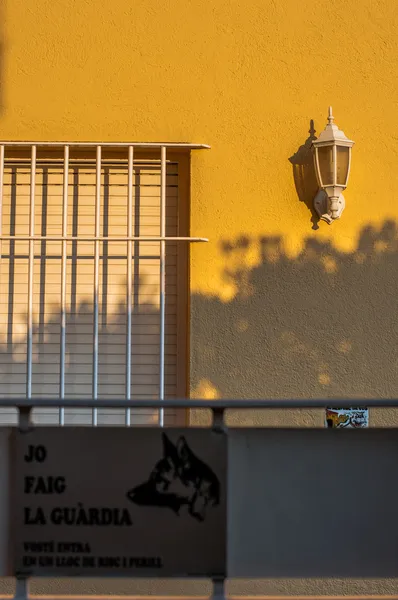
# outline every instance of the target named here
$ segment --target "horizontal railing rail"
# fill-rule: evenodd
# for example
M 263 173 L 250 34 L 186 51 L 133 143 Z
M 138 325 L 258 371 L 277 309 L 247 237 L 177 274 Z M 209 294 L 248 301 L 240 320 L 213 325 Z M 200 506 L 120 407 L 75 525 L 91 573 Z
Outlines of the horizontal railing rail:
M 31 236 L 27 235 L 0 235 L 0 240 L 7 241 L 16 241 L 20 242 L 27 241 L 38 241 L 55 242 L 59 241 L 74 242 L 93 242 L 97 241 L 104 242 L 118 242 L 139 241 L 140 243 L 149 242 L 174 242 L 179 241 L 194 242 L 208 242 L 209 238 L 199 237 L 177 236 L 94 236 L 51 236 L 35 235 Z

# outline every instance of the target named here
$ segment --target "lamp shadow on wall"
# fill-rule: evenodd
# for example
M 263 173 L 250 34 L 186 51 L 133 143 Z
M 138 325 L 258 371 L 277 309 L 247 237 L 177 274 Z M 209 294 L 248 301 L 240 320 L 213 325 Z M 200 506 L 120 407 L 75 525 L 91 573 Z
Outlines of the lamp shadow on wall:
M 286 254 L 282 237 L 240 238 L 234 241 L 224 240 L 219 248 L 225 259 L 224 282 L 236 290 L 235 298 L 228 302 L 195 294 L 191 300 L 191 388 L 197 396 L 205 383 L 214 391 L 213 398 L 348 398 L 395 397 L 398 389 L 398 329 L 396 322 L 398 311 L 397 279 L 398 231 L 396 222 L 386 221 L 379 230 L 370 225 L 362 229 L 357 246 L 353 252 L 344 253 L 328 242 L 321 242 L 311 236 L 305 242 L 298 256 L 291 258 Z M 258 266 L 248 267 L 246 258 L 255 248 L 261 254 Z M 246 424 L 253 424 L 252 419 L 262 418 L 257 412 L 246 419 Z
M 309 135 L 305 141 L 289 159 L 289 161 L 292 165 L 293 169 L 293 177 L 296 190 L 299 200 L 307 206 L 311 213 L 312 229 L 317 230 L 318 226 L 319 218 L 313 207 L 313 201 L 319 187 L 317 182 L 311 148 L 312 141 L 317 139 L 315 133 L 314 122 L 311 118 L 310 123 Z

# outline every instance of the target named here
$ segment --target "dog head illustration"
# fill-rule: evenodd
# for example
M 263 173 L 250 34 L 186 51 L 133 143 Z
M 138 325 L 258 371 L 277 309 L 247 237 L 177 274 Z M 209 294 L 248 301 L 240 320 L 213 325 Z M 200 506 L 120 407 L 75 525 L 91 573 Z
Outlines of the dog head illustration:
M 168 507 L 178 515 L 182 506 L 186 505 L 191 516 L 201 522 L 205 519 L 207 507 L 219 504 L 220 498 L 220 488 L 219 481 L 212 469 L 196 456 L 189 446 L 184 436 L 181 436 L 175 445 L 163 431 L 162 436 L 163 456 L 155 465 L 145 482 L 131 489 L 127 493 L 128 499 L 138 505 Z

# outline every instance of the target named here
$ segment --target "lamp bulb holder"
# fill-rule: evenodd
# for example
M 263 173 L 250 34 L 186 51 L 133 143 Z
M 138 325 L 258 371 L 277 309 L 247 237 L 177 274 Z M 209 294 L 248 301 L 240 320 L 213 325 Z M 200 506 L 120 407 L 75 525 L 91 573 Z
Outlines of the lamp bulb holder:
M 329 225 L 340 218 L 345 208 L 345 200 L 343 194 L 337 196 L 329 197 L 325 190 L 319 189 L 314 199 L 314 208 L 319 218 L 329 224 Z

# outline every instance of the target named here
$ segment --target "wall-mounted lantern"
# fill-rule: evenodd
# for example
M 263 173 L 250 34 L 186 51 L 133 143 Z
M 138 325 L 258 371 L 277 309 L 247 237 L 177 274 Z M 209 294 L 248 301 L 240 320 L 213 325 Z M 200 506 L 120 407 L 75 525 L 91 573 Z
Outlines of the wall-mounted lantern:
M 342 192 L 347 186 L 349 176 L 351 159 L 351 149 L 354 143 L 346 137 L 344 133 L 335 125 L 331 107 L 329 107 L 328 123 L 324 130 L 317 139 L 312 142 L 312 146 L 316 176 L 318 181 L 319 190 L 314 199 L 314 208 L 320 218 L 330 224 L 341 216 L 345 206 L 345 202 Z

